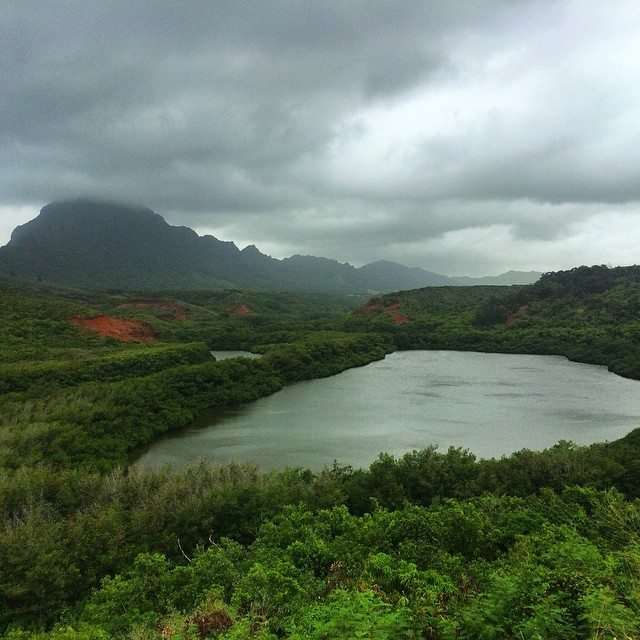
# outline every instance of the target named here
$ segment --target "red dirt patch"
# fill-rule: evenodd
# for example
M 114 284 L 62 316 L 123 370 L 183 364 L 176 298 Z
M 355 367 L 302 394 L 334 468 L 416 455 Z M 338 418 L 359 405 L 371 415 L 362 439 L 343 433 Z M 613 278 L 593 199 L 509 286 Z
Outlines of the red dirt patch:
M 384 308 L 384 312 L 392 315 L 393 320 L 396 325 L 400 325 L 409 321 L 408 317 L 402 314 L 398 310 L 398 302 L 393 304 L 389 305 Z
M 244 304 L 237 305 L 231 305 L 224 309 L 224 315 L 229 316 L 246 316 L 251 314 L 252 310 Z
M 399 302 L 398 302 L 384 306 L 381 300 L 375 300 L 365 304 L 353 312 L 357 315 L 366 315 L 374 312 L 381 311 L 392 316 L 393 320 L 396 325 L 400 325 L 409 321 L 409 318 L 398 311 Z
M 370 313 L 382 309 L 382 304 L 379 300 L 375 300 L 367 303 L 353 312 L 356 315 L 366 315 Z
M 118 308 L 128 308 L 147 309 L 157 314 L 160 319 L 178 321 L 186 320 L 189 317 L 187 311 L 174 302 L 167 300 L 134 300 L 129 302 L 121 304 Z
M 106 316 L 100 316 L 92 318 L 87 318 L 73 317 L 68 319 L 69 323 L 85 328 L 89 329 L 105 337 L 113 338 L 124 341 L 149 342 L 155 342 L 157 339 L 150 327 L 145 323 L 141 321 L 131 319 L 119 318 L 113 318 Z

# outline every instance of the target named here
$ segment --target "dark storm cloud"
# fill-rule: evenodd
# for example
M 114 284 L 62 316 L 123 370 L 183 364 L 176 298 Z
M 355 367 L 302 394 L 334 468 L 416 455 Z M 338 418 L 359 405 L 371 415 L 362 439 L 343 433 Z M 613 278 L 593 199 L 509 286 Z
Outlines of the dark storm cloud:
M 35 10 L 26 3 L 4 17 L 3 59 L 7 62 L 2 84 L 9 99 L 3 100 L 0 113 L 4 126 L 2 153 L 3 164 L 14 162 L 5 192 L 17 200 L 28 191 L 32 200 L 76 191 L 125 197 L 180 209 L 215 212 L 269 209 L 275 196 L 287 207 L 300 191 L 296 184 L 287 185 L 286 167 L 305 156 L 318 154 L 331 139 L 335 119 L 364 100 L 390 95 L 410 86 L 439 66 L 417 42 L 426 18 L 424 5 L 416 3 L 399 13 L 391 3 L 380 3 L 378 18 L 366 3 L 234 3 L 188 6 L 172 3 L 155 3 L 152 8 L 104 2 L 99 8 L 80 3 L 50 3 Z M 40 169 L 45 155 L 51 157 L 42 176 Z M 274 190 L 272 182 L 285 182 Z
M 311 253 L 359 263 L 384 258 L 461 273 L 468 269 L 549 268 L 572 265 L 546 263 L 561 256 L 560 248 L 608 214 L 625 226 L 640 199 L 637 54 L 639 9 L 630 1 L 576 3 L 560 0 L 438 2 L 434 1 L 256 1 L 250 2 L 22 2 L 0 8 L 0 189 L 5 238 L 12 214 L 20 224 L 26 212 L 62 196 L 93 195 L 151 206 L 173 224 L 183 224 L 280 255 Z

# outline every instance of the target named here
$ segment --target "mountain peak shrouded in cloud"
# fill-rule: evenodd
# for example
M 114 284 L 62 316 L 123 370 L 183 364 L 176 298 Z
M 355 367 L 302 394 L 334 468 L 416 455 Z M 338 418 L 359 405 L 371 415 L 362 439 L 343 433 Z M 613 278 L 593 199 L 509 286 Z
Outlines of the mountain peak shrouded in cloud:
M 199 275 L 193 272 L 198 262 L 206 260 L 210 273 L 203 275 L 203 282 L 211 286 L 225 286 L 229 273 L 228 260 L 240 253 L 233 243 L 220 241 L 212 237 L 200 238 L 191 228 L 171 226 L 159 215 L 147 208 L 87 199 L 77 199 L 66 201 L 57 201 L 42 208 L 39 216 L 14 230 L 10 243 L 0 249 L 0 270 L 19 279 L 46 281 L 50 283 L 98 288 L 164 288 L 177 287 L 188 281 L 196 289 Z
M 349 264 L 322 257 L 295 255 L 282 261 L 261 253 L 254 245 L 240 251 L 233 242 L 223 242 L 210 235 L 200 236 L 189 228 L 172 226 L 150 209 L 87 199 L 55 202 L 44 207 L 35 219 L 16 228 L 9 243 L 0 249 L 0 278 L 21 282 L 38 282 L 95 289 L 216 289 L 233 287 L 258 289 L 359 294 L 445 284 L 459 284 L 446 276 L 383 262 L 357 269 Z
M 81 194 L 147 204 L 173 224 L 259 248 L 277 259 L 296 254 L 324 256 L 356 265 L 384 259 L 449 274 L 488 275 L 512 270 L 558 270 L 581 264 L 632 264 L 640 241 L 640 150 L 635 133 L 640 116 L 640 6 L 635 0 L 548 0 L 449 2 L 354 0 L 189 3 L 188 7 L 164 0 L 151 3 L 22 2 L 4 6 L 0 16 L 0 246 L 8 241 L 12 229 L 36 215 L 36 203 Z
M 65 242 L 75 242 L 79 245 L 87 241 L 86 235 L 79 236 L 74 233 L 81 229 L 84 234 L 93 234 L 97 240 L 106 243 L 110 241 L 110 232 L 119 228 L 119 222 L 126 221 L 129 233 L 135 233 L 137 229 L 142 229 L 146 232 L 160 228 L 166 224 L 163 218 L 148 208 L 132 206 L 127 204 L 81 198 L 73 200 L 53 202 L 43 207 L 37 218 L 17 227 L 11 234 L 11 243 L 47 242 L 54 243 L 63 238 Z

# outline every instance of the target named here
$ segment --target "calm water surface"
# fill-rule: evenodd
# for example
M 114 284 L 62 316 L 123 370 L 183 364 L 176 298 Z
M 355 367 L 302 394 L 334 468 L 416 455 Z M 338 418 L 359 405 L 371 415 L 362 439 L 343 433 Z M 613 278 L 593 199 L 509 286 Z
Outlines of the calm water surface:
M 640 424 L 640 383 L 611 374 L 603 367 L 573 363 L 561 357 L 442 351 L 409 351 L 392 353 L 383 360 L 327 378 L 296 383 L 271 396 L 240 406 L 208 411 L 191 426 L 156 441 L 137 461 L 148 468 L 169 463 L 176 468 L 205 457 L 213 462 L 253 461 L 265 469 L 299 466 L 318 470 L 336 462 L 366 468 L 383 450 L 396 456 L 434 444 L 444 451 L 450 446 L 467 448 L 481 458 L 498 457 L 524 448 L 543 449 L 563 439 L 581 444 L 618 439 Z
M 261 357 L 260 354 L 255 354 L 250 352 L 244 351 L 228 351 L 211 351 L 211 353 L 217 360 L 230 359 L 228 358 L 240 357 L 257 358 Z

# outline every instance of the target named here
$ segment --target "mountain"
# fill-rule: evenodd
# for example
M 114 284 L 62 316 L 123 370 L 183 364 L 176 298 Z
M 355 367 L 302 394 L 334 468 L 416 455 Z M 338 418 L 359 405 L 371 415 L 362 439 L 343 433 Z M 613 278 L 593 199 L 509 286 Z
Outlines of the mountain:
M 467 286 L 472 285 L 511 285 L 515 284 L 522 285 L 531 284 L 535 282 L 542 276 L 542 272 L 532 271 L 517 271 L 511 270 L 503 274 L 496 276 L 475 277 L 461 276 L 452 278 L 455 284 Z
M 374 289 L 381 291 L 389 291 L 400 290 L 395 285 L 400 282 L 404 283 L 400 289 L 413 289 L 428 286 L 455 285 L 455 281 L 447 276 L 427 271 L 417 267 L 411 268 L 394 262 L 384 261 L 380 261 L 362 266 L 359 270 L 371 283 L 375 283 Z
M 431 286 L 464 284 L 460 280 L 391 262 L 380 261 L 359 268 L 327 258 L 297 255 L 279 260 L 263 254 L 253 245 L 240 250 L 233 242 L 221 241 L 210 235 L 199 236 L 191 228 L 170 226 L 161 216 L 146 208 L 84 199 L 51 203 L 45 206 L 36 218 L 15 229 L 8 244 L 0 249 L 0 276 L 25 281 L 39 281 L 52 284 L 87 288 L 132 290 L 250 288 L 268 290 L 322 292 L 357 294 L 403 290 Z

